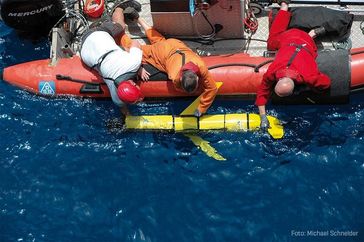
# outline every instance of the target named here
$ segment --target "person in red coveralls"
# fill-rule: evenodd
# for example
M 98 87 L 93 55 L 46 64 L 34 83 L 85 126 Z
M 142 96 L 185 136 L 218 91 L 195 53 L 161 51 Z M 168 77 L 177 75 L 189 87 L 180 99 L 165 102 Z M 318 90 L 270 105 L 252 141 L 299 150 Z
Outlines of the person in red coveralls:
M 269 126 L 269 122 L 266 116 L 266 111 L 265 106 L 273 90 L 278 96 L 283 97 L 290 96 L 293 92 L 296 85 L 305 85 L 315 91 L 321 91 L 330 88 L 330 80 L 328 76 L 320 72 L 315 60 L 317 56 L 317 48 L 313 39 L 317 36 L 325 33 L 325 29 L 321 27 L 312 30 L 308 33 L 298 29 L 294 28 L 287 30 L 290 20 L 291 14 L 288 10 L 289 0 L 278 0 L 280 8 L 271 26 L 267 43 L 268 50 L 278 50 L 274 60 L 264 75 L 261 83 L 257 91 L 257 95 L 255 103 L 258 107 L 261 120 L 260 127 L 265 131 Z

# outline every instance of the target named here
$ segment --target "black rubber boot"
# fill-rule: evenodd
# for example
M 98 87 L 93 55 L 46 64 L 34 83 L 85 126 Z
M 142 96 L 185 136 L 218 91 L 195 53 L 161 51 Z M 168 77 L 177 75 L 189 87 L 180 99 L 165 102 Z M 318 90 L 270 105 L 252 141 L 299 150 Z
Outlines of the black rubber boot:
M 286 2 L 284 3 L 288 4 L 290 3 L 290 0 L 277 0 L 277 2 L 280 6 L 282 2 Z
M 319 28 L 315 28 L 314 31 L 316 35 L 317 36 L 321 36 L 325 35 L 326 31 L 324 27 L 317 27 Z
M 114 9 L 118 7 L 123 8 L 121 9 L 125 10 L 129 7 L 133 8 L 138 12 L 142 11 L 141 10 L 141 6 L 142 7 L 140 3 L 134 0 L 126 0 L 128 1 L 124 1 L 119 3 L 115 3 Z
M 127 19 L 132 21 L 137 19 L 139 18 L 139 14 L 136 9 L 135 9 L 131 7 L 127 7 L 124 11 L 124 17 Z

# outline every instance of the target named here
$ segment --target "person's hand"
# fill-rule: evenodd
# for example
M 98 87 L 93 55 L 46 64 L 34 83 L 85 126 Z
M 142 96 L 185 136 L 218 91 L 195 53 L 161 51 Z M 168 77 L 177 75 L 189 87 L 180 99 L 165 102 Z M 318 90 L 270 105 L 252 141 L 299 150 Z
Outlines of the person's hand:
M 138 74 L 143 82 L 145 82 L 149 80 L 150 74 L 150 73 L 143 68 L 144 67 L 141 67 L 138 72 Z
M 203 114 L 198 110 L 200 109 L 196 109 L 194 113 L 194 116 L 198 118 L 202 116 Z
M 266 130 L 267 132 L 268 128 L 270 128 L 269 122 L 267 118 L 266 114 L 261 114 L 260 117 L 261 121 L 260 126 L 261 130 L 265 132 Z
M 316 34 L 314 30 L 315 29 L 311 29 L 308 33 L 308 34 L 312 39 L 316 38 Z
M 138 41 L 134 40 L 133 40 L 130 48 L 133 47 L 135 47 L 141 49 L 141 45 Z

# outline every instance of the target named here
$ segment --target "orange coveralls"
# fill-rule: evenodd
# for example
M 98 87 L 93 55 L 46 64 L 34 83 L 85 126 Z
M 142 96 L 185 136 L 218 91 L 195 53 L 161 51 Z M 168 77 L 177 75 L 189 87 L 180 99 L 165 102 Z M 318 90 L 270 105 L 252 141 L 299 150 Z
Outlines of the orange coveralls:
M 169 79 L 172 80 L 176 88 L 182 90 L 180 76 L 180 72 L 182 65 L 182 55 L 175 52 L 178 50 L 185 54 L 185 63 L 191 62 L 198 66 L 200 74 L 199 76 L 199 80 L 202 84 L 203 88 L 202 96 L 198 108 L 201 114 L 205 113 L 212 103 L 217 93 L 217 86 L 206 65 L 200 57 L 189 48 L 181 41 L 173 38 L 167 39 L 154 29 L 152 28 L 146 31 L 147 37 L 151 44 L 147 45 L 142 45 L 143 58 L 142 61 L 152 65 L 159 70 L 167 73 Z M 125 34 L 121 38 L 120 45 L 126 48 L 130 47 L 131 41 L 130 37 Z

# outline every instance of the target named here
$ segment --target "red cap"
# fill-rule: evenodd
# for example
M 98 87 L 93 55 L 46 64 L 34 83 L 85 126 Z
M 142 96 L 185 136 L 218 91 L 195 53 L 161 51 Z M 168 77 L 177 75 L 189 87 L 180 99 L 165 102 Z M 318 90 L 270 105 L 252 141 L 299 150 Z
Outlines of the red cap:
M 121 84 L 118 86 L 118 90 L 117 92 L 118 96 L 123 102 L 133 104 L 142 101 L 144 97 L 141 92 L 139 86 L 136 85 L 133 81 L 129 80 L 119 83 Z
M 190 61 L 190 62 L 184 64 L 181 69 L 181 72 L 186 70 L 190 70 L 194 72 L 195 74 L 199 76 L 200 74 L 200 70 L 198 66 L 199 65 L 197 65 L 194 63 Z
M 102 14 L 104 11 L 104 0 L 87 0 L 87 1 L 84 7 L 84 13 L 93 18 L 99 18 Z

